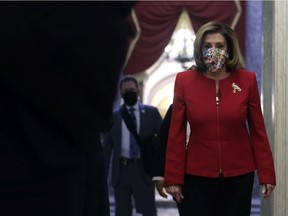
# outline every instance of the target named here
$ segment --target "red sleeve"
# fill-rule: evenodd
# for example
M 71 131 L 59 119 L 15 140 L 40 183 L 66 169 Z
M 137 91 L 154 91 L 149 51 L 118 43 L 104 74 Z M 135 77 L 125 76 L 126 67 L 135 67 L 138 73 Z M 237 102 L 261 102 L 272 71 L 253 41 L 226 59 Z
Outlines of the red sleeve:
M 186 129 L 187 125 L 186 110 L 186 105 L 185 101 L 183 84 L 182 80 L 184 73 L 178 73 L 176 77 L 174 90 L 174 94 L 172 116 L 171 123 L 169 133 L 167 148 L 166 154 L 165 175 L 165 186 L 174 185 L 182 185 L 184 182 L 185 165 L 186 157 Z
M 248 108 L 248 118 L 250 134 L 253 147 L 254 155 L 260 184 L 269 184 L 276 185 L 276 179 L 274 166 L 272 154 L 269 143 L 267 135 L 264 121 L 263 117 L 260 103 L 260 99 L 258 91 L 256 77 L 253 73 L 253 78 L 251 82 L 252 84 L 250 90 L 250 94 Z

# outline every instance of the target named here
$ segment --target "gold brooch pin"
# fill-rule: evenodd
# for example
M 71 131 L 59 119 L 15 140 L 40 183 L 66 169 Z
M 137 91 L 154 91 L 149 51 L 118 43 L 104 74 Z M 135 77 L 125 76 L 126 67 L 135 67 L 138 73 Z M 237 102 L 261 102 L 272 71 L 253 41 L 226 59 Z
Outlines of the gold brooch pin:
M 233 91 L 234 93 L 239 92 L 241 92 L 241 88 L 236 84 L 235 83 L 234 81 L 232 84 Z

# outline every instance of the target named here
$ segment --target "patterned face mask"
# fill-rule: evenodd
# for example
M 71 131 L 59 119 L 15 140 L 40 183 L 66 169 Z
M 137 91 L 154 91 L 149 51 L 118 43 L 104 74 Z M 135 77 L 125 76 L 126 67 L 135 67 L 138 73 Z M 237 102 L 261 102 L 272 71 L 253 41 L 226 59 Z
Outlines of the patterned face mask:
M 207 49 L 203 52 L 204 62 L 207 67 L 210 70 L 208 71 L 214 72 L 218 70 L 219 69 L 223 68 L 224 64 L 225 64 L 226 60 L 229 56 L 227 52 L 221 49 L 217 48 L 211 48 Z

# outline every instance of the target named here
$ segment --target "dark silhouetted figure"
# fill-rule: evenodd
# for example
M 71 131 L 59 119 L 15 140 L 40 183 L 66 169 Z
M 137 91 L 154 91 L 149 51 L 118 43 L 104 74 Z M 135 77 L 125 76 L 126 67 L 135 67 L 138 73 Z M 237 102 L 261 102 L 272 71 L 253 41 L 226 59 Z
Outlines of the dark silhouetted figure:
M 98 132 L 109 130 L 113 102 L 117 87 L 119 75 L 126 55 L 128 31 L 129 27 L 125 20 L 134 2 L 0 2 L 0 57 L 1 61 L 0 86 L 0 215 L 5 216 L 27 215 L 32 216 L 109 216 L 109 206 L 103 153 Z

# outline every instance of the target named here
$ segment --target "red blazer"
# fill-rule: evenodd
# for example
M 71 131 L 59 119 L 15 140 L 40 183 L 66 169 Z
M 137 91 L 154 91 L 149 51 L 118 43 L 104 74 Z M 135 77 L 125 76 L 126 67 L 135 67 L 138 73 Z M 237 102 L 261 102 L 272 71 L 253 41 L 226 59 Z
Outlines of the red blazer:
M 216 88 L 215 81 L 206 77 L 195 70 L 190 70 L 183 72 L 177 74 L 175 84 L 173 104 L 173 110 L 166 155 L 165 176 L 165 182 L 166 186 L 171 185 L 184 184 L 184 172 L 193 175 L 218 178 L 220 169 L 225 177 L 237 176 L 251 172 L 257 169 L 260 184 L 270 183 L 276 186 L 276 180 L 273 159 L 267 136 L 261 109 L 255 73 L 239 69 L 231 73 L 227 78 L 220 80 L 219 85 L 219 103 L 217 107 L 216 102 Z M 190 125 L 191 131 L 187 147 L 186 144 L 186 130 L 187 120 Z M 248 123 L 249 128 L 247 128 L 246 119 Z M 237 86 L 240 88 L 236 91 Z

